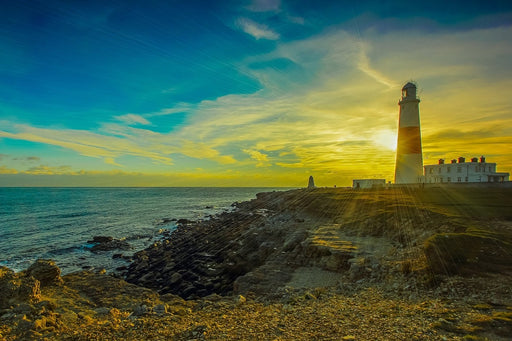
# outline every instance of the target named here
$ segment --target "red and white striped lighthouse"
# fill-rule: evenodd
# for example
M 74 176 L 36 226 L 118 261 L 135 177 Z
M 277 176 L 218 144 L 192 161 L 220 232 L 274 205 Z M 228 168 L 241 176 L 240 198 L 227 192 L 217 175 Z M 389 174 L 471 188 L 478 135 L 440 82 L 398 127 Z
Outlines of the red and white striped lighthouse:
M 416 85 L 408 81 L 402 89 L 402 97 L 398 104 L 400 105 L 398 136 L 395 173 L 395 184 L 410 184 L 422 182 L 423 168 L 420 124 L 419 111 L 419 104 L 420 100 L 416 97 Z

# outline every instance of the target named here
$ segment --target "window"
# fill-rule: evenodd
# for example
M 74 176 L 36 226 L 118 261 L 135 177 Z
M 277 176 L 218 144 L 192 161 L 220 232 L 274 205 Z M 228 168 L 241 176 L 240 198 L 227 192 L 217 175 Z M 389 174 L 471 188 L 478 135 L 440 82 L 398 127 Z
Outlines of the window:
M 475 166 L 475 171 L 478 172 L 479 172 L 479 167 L 477 166 Z
M 492 172 L 492 167 L 489 167 L 489 172 Z
M 458 177 L 457 180 L 459 182 L 461 182 L 461 177 Z
M 433 168 L 430 168 L 429 173 L 432 174 L 433 172 Z
M 460 173 L 462 172 L 462 167 L 458 166 L 460 167 L 457 167 L 457 172 Z
M 468 177 L 465 177 L 465 182 L 468 182 Z
M 450 173 L 451 169 L 451 168 L 449 165 L 447 168 L 447 173 Z
M 440 177 L 440 182 L 443 183 L 443 177 Z
M 438 173 L 441 173 L 441 167 L 438 168 Z

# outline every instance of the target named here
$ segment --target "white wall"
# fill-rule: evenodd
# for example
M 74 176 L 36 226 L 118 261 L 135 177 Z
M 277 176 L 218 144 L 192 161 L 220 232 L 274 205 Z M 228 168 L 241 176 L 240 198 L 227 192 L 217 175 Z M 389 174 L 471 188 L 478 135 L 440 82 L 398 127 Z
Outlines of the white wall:
M 496 182 L 509 181 L 509 173 L 496 173 L 496 163 L 466 162 L 463 163 L 449 163 L 433 165 L 428 165 L 424 166 L 426 183 L 442 183 L 473 182 Z

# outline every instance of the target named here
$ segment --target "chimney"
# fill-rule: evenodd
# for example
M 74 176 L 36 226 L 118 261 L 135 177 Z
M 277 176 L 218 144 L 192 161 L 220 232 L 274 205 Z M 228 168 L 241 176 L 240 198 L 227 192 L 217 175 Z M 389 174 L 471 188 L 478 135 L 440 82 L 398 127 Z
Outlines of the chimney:
M 444 164 L 444 159 L 439 159 L 439 164 L 441 164 L 439 165 Z
M 471 162 L 478 162 L 478 158 L 474 157 L 475 158 L 471 158 Z
M 451 162 L 452 164 L 457 163 L 457 160 L 456 159 L 452 159 Z
M 485 157 L 483 156 L 480 157 L 480 162 L 483 163 L 487 162 L 485 161 Z
M 463 157 L 459 157 L 458 160 L 459 163 L 465 163 L 465 158 Z

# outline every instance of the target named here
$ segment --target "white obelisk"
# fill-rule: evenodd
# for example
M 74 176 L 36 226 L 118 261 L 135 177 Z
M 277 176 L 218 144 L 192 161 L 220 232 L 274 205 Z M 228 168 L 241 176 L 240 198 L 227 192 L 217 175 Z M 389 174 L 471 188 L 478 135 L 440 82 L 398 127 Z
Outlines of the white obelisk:
M 396 158 L 395 177 L 395 184 L 412 184 L 422 182 L 423 167 L 420 122 L 419 113 L 419 104 L 420 100 L 416 97 L 416 85 L 408 81 L 402 89 L 402 97 L 398 104 L 400 107 L 399 120 L 398 137 Z

